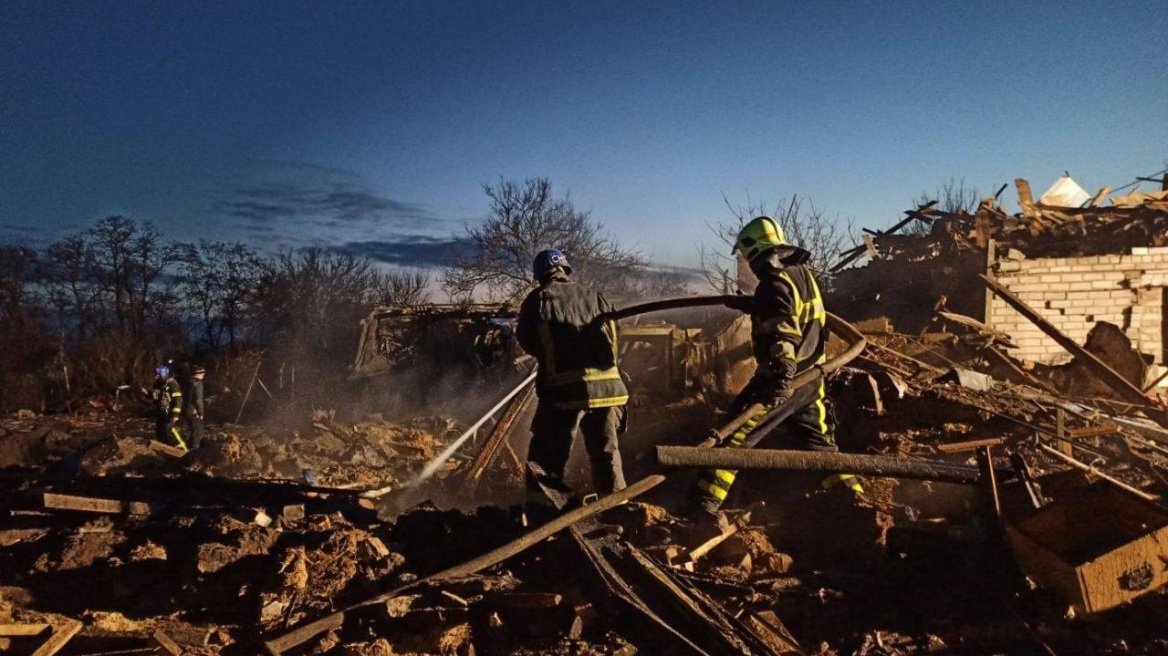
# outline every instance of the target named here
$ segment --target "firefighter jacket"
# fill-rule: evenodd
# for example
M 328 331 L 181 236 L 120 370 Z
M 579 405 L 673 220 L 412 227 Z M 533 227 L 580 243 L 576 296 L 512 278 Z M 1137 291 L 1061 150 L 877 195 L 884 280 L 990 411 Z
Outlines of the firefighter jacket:
M 161 418 L 172 417 L 177 419 L 182 411 L 183 401 L 183 396 L 180 385 L 174 378 L 166 378 L 165 380 L 157 379 L 149 392 L 154 411 Z
M 626 405 L 628 393 L 618 367 L 618 335 L 615 321 L 594 323 L 594 319 L 601 313 L 612 309 L 602 295 L 571 279 L 564 272 L 557 272 L 527 296 L 521 307 L 516 333 L 520 346 L 538 360 L 537 391 L 540 399 L 563 409 L 583 409 Z
M 763 262 L 756 272 L 759 278 L 751 314 L 753 354 L 758 366 L 758 376 L 771 379 L 780 385 L 787 384 L 791 376 L 825 362 L 826 328 L 826 313 L 820 290 L 812 272 L 804 263 L 783 265 L 776 257 Z
M 200 418 L 204 416 L 205 405 L 204 394 L 204 381 L 194 377 L 189 379 L 187 390 L 187 398 L 188 396 L 187 410 L 190 415 Z

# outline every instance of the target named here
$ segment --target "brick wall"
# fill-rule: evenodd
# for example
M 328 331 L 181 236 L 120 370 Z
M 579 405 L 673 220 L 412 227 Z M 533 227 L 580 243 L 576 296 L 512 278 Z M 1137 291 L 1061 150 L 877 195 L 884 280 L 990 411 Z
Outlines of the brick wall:
M 1162 342 L 1164 288 L 1168 286 L 1168 247 L 1132 248 L 1132 254 L 1040 259 L 998 259 L 996 276 L 1002 284 L 1066 335 L 1082 345 L 1095 321 L 1107 321 L 1120 327 L 1139 351 L 1153 355 L 1158 366 L 1164 363 L 1164 346 Z M 1064 362 L 1070 357 L 1067 352 L 999 298 L 991 297 L 986 310 L 986 322 L 1013 337 L 1019 348 L 1011 351 L 1011 355 L 1026 360 L 1051 364 Z M 1156 366 L 1155 376 L 1164 369 Z

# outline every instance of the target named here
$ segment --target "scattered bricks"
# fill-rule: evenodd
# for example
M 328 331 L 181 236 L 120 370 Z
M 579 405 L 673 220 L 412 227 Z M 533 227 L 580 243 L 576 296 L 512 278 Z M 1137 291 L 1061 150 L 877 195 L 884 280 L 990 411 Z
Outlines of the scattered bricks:
M 305 504 L 293 504 L 284 506 L 282 513 L 283 520 L 287 522 L 294 522 L 304 519 L 305 515 Z

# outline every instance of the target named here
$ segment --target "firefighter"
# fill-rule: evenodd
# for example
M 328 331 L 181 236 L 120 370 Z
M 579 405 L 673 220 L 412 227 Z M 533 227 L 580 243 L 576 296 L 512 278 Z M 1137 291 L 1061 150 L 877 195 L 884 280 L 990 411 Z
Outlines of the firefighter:
M 807 250 L 788 243 L 782 228 L 774 218 L 760 216 L 747 223 L 738 234 L 734 250 L 742 256 L 759 280 L 753 296 L 744 298 L 739 308 L 750 313 L 752 348 L 757 367 L 754 375 L 729 408 L 730 416 L 737 416 L 755 403 L 765 406 L 719 447 L 743 448 L 751 431 L 768 411 L 790 400 L 793 392 L 791 382 L 795 375 L 826 361 L 826 313 L 817 281 L 807 263 L 811 256 Z M 834 438 L 834 421 L 826 406 L 824 383 L 820 380 L 814 400 L 799 409 L 783 423 L 791 448 L 827 452 L 838 451 Z M 690 513 L 698 518 L 718 518 L 718 512 L 734 482 L 737 471 L 719 469 L 702 472 L 691 500 Z M 838 474 L 824 479 L 824 487 L 842 484 L 856 494 L 864 491 L 853 474 Z
M 595 317 L 613 308 L 602 295 L 571 279 L 572 268 L 562 252 L 553 249 L 541 251 L 534 259 L 532 273 L 539 286 L 522 302 L 515 335 L 521 347 L 539 361 L 536 385 L 538 403 L 531 427 L 532 434 L 528 457 L 538 478 L 528 480 L 528 507 L 538 514 L 537 508 L 550 509 L 552 502 L 544 491 L 544 486 L 571 494 L 563 482 L 564 470 L 578 428 L 588 454 L 596 493 L 604 495 L 626 487 L 617 436 L 624 431 L 628 392 L 618 365 L 618 335 L 615 321 L 594 323 Z
M 156 440 L 165 443 L 173 439 L 183 451 L 187 451 L 187 446 L 181 436 L 178 426 L 182 411 L 183 397 L 181 387 L 176 379 L 172 377 L 170 368 L 166 363 L 155 368 L 156 378 L 149 392 L 149 396 L 155 417 Z
M 204 433 L 204 426 L 205 404 L 204 388 L 205 368 L 201 366 L 195 366 L 187 385 L 186 396 L 188 401 L 185 405 L 187 422 L 190 430 L 190 450 L 199 449 Z

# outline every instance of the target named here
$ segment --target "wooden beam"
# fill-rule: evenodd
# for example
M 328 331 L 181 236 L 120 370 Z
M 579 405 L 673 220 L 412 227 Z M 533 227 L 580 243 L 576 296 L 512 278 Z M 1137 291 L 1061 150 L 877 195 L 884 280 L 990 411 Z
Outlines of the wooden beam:
M 1077 460 L 1070 456 L 1065 455 L 1056 449 L 1044 444 L 1038 445 L 1044 452 L 1056 457 L 1075 468 L 1096 476 L 1117 488 L 1143 500 L 1159 504 L 1160 497 L 1145 492 L 1120 481 L 1093 467 Z
M 163 453 L 175 457 L 180 458 L 185 456 L 187 452 L 173 446 L 171 446 L 155 440 L 150 440 L 149 445 L 151 450 Z
M 167 634 L 162 630 L 158 628 L 151 636 L 153 642 L 167 654 L 170 656 L 182 656 L 183 652 L 182 648 Z
M 966 451 L 972 451 L 982 447 L 992 446 L 996 446 L 1004 443 L 1005 438 L 997 437 L 999 438 L 989 438 L 959 442 L 938 444 L 935 448 L 942 453 L 956 453 Z
M 89 497 L 51 493 L 44 493 L 44 507 L 53 509 L 114 514 L 138 514 L 149 515 L 159 511 L 165 506 L 158 504 Z
M 45 623 L 21 624 L 9 624 L 0 624 L 0 636 L 9 637 L 37 637 L 50 629 L 52 625 Z
M 1019 204 L 1022 210 L 1023 215 L 1029 218 L 1035 214 L 1035 209 L 1029 182 L 1022 178 L 1016 178 L 1015 183 L 1018 193 Z
M 31 656 L 52 656 L 56 654 L 82 629 L 83 625 L 80 621 L 68 620 L 61 625 L 53 627 L 53 632 L 49 639 L 33 652 Z
M 875 245 L 871 236 L 867 234 L 863 234 L 862 239 L 865 247 L 870 257 L 874 259 L 879 258 L 879 253 Z
M 1161 425 L 1165 425 L 1165 413 L 1154 405 L 1141 390 L 1112 369 L 1108 365 L 1067 336 L 1028 305 L 994 279 L 981 273 L 980 276 L 992 292 L 1021 314 L 1042 331 L 1078 359 L 1124 400 L 1143 409 L 1147 415 Z

